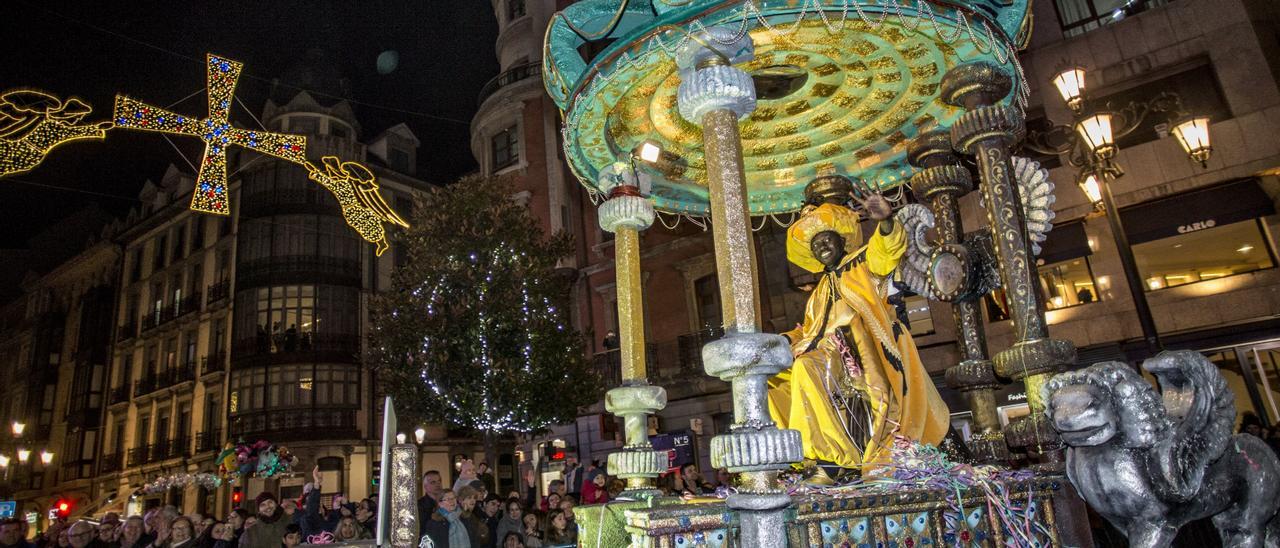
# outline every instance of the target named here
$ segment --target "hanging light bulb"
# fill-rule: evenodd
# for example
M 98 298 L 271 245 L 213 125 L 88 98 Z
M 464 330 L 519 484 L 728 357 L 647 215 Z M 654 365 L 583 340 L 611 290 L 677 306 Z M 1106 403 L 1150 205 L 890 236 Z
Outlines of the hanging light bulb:
M 0 455 L 0 468 L 7 468 L 10 462 L 10 458 L 6 455 Z

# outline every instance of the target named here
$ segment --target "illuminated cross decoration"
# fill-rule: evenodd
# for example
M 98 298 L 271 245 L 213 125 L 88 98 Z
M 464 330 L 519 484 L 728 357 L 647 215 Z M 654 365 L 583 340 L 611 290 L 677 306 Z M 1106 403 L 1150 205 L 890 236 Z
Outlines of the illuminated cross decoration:
M 114 115 L 116 127 L 194 136 L 205 141 L 206 146 L 191 204 L 192 210 L 229 216 L 226 150 L 231 146 L 239 146 L 300 164 L 305 164 L 306 136 L 247 130 L 233 127 L 228 118 L 238 77 L 243 67 L 241 63 L 210 54 L 207 58 L 209 116 L 203 120 L 182 116 L 123 95 L 116 96 Z

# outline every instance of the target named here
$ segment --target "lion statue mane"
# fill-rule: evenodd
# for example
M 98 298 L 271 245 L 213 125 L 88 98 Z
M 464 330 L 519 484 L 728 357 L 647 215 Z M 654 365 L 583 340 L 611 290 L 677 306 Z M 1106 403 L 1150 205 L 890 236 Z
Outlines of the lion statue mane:
M 1137 370 L 1121 362 L 1106 362 L 1055 376 L 1044 386 L 1045 413 L 1067 448 L 1066 475 L 1086 501 L 1124 534 L 1134 548 L 1169 546 L 1181 525 L 1210 515 L 1226 547 L 1280 547 L 1280 461 L 1263 441 L 1248 434 L 1232 434 L 1235 417 L 1234 397 L 1217 367 L 1196 351 L 1167 351 L 1143 362 L 1142 368 L 1159 379 L 1163 394 L 1157 392 Z

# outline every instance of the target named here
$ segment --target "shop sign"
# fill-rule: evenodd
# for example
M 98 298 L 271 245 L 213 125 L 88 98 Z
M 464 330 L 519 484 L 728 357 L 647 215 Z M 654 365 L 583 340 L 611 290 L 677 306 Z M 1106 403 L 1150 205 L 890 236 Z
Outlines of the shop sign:
M 655 451 L 666 451 L 668 455 L 668 469 L 673 470 L 694 462 L 693 444 L 694 434 L 688 429 L 650 437 L 650 441 Z
M 1209 220 L 1200 221 L 1188 224 L 1179 225 L 1177 229 L 1177 233 L 1184 234 L 1215 227 L 1217 222 L 1213 219 L 1207 219 Z
M 14 516 L 16 512 L 16 501 L 0 501 L 0 518 L 10 518 Z

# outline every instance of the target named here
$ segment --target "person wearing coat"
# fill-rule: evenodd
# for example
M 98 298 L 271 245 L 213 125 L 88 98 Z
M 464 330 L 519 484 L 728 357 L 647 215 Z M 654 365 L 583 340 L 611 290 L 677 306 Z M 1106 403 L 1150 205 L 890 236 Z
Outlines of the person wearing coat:
M 245 529 L 239 540 L 239 548 L 279 548 L 287 527 L 292 521 L 286 518 L 283 511 L 279 506 L 275 495 L 268 492 L 263 492 L 256 497 L 258 511 L 255 524 Z
M 435 548 L 471 548 L 469 536 L 465 525 L 461 520 L 461 513 L 456 494 L 451 491 L 446 491 L 441 496 L 439 506 L 429 519 L 425 520 L 422 526 L 425 536 L 429 537 Z

